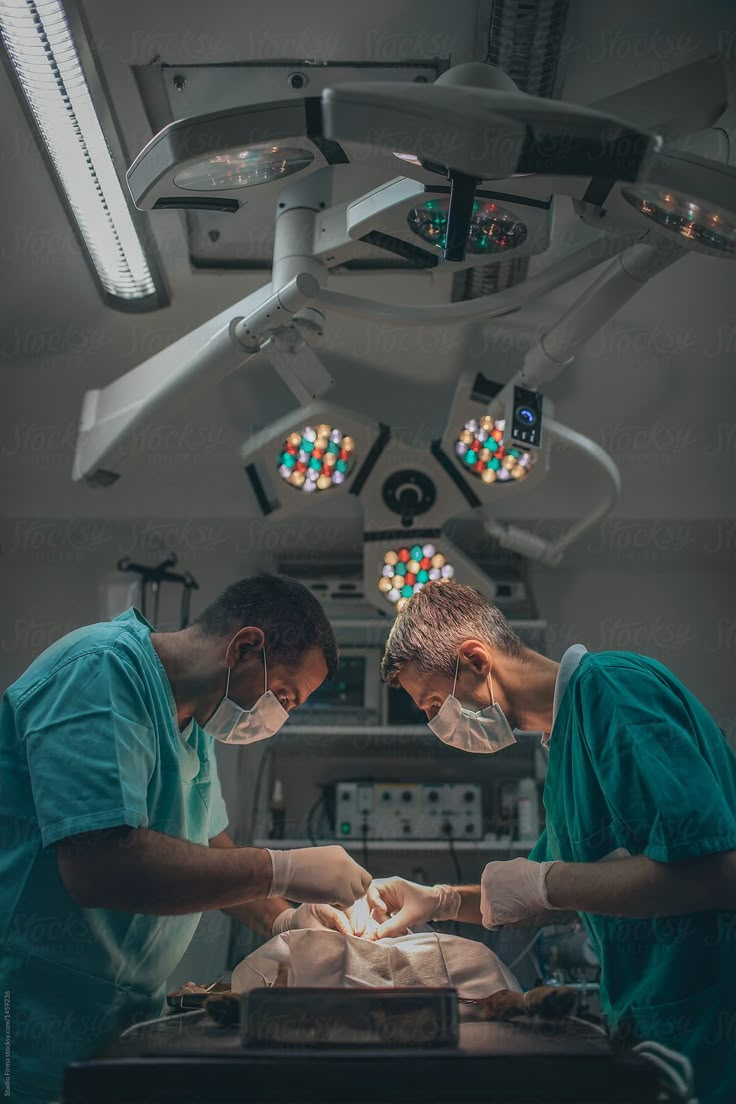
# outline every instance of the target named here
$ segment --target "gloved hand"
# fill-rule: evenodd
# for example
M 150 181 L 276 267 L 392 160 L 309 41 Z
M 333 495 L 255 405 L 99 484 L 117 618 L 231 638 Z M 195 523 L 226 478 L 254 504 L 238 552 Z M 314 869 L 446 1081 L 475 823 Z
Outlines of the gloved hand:
M 489 928 L 533 919 L 539 915 L 552 909 L 547 895 L 546 884 L 547 873 L 553 862 L 549 861 L 540 863 L 521 857 L 510 860 L 494 861 L 486 865 L 481 878 L 481 910 L 483 926 Z
M 329 903 L 342 908 L 352 905 L 356 900 L 364 895 L 371 881 L 370 875 L 350 857 L 340 845 L 280 851 L 266 849 L 271 857 L 273 876 L 268 896 L 279 896 L 299 902 L 318 903 Z
M 354 935 L 353 928 L 346 914 L 330 905 L 318 904 L 303 904 L 296 908 L 288 908 L 278 915 L 272 926 L 272 935 L 278 935 L 290 930 L 301 929 L 335 930 L 345 935 Z
M 375 934 L 379 926 L 378 921 L 373 917 L 372 907 L 366 895 L 345 911 L 351 926 L 351 934 L 371 940 L 375 939 Z
M 368 902 L 372 909 L 374 919 L 380 924 L 370 938 L 378 939 L 406 934 L 408 928 L 434 920 L 448 920 L 457 917 L 461 902 L 460 894 L 449 886 L 443 885 L 425 886 L 397 877 L 373 881 L 367 892 Z M 364 934 L 360 930 L 355 934 Z

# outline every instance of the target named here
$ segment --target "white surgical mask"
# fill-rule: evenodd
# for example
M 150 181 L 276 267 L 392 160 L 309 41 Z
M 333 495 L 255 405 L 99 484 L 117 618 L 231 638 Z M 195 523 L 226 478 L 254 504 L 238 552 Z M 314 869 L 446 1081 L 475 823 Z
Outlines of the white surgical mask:
M 438 712 L 428 723 L 431 730 L 444 744 L 472 753 L 493 753 L 517 742 L 506 716 L 494 698 L 492 681 L 489 674 L 488 678 L 491 697 L 491 705 L 477 712 L 464 707 L 454 695 L 457 681 L 459 659 L 458 655 L 452 693 L 446 698 Z
M 219 741 L 232 744 L 251 744 L 271 737 L 277 733 L 288 718 L 288 712 L 268 688 L 265 645 L 263 651 L 264 673 L 264 692 L 250 710 L 243 708 L 228 697 L 231 670 L 228 666 L 225 694 L 213 714 L 203 727 L 204 731 Z

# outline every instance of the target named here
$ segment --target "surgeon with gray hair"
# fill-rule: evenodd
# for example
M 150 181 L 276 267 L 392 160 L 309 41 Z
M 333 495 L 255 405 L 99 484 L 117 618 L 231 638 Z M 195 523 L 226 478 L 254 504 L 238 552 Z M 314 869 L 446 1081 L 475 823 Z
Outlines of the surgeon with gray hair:
M 557 909 L 578 911 L 601 964 L 601 1001 L 610 1029 L 633 1039 L 654 1039 L 692 1058 L 700 1104 L 724 1104 L 736 1097 L 736 757 L 704 705 L 666 668 L 654 659 L 623 651 L 590 653 L 580 644 L 569 648 L 559 664 L 523 645 L 502 613 L 474 589 L 449 581 L 426 584 L 397 615 L 386 645 L 381 674 L 390 685 L 403 687 L 427 716 L 430 729 L 443 743 L 476 754 L 492 754 L 515 742 L 514 730 L 538 731 L 549 756 L 544 798 L 547 825 L 529 857 L 488 863 L 475 886 L 423 886 L 395 877 L 372 882 L 367 897 L 379 925 L 372 938 L 395 936 L 422 922 L 453 919 L 490 927 L 553 922 Z

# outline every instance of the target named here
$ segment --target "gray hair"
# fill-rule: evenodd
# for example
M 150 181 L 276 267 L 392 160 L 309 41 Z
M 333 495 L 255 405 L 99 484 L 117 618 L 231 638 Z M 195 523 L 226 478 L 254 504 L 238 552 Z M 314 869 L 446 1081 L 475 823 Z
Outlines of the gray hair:
M 453 676 L 459 647 L 464 640 L 474 637 L 485 642 L 501 654 L 517 657 L 524 651 L 524 646 L 503 614 L 487 598 L 471 587 L 451 581 L 429 582 L 412 597 L 398 614 L 388 637 L 381 666 L 382 677 L 389 685 L 396 686 L 401 672 L 411 662 L 421 671 Z

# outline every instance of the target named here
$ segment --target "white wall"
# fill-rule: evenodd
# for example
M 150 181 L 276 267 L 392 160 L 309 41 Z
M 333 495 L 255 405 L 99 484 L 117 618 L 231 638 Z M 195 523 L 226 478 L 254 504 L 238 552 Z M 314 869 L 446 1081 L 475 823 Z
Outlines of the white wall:
M 694 690 L 733 739 L 736 728 L 732 678 L 736 656 L 736 520 L 725 518 L 705 523 L 672 520 L 618 519 L 604 523 L 570 550 L 563 564 L 554 570 L 533 565 L 530 576 L 541 616 L 549 620 L 549 654 L 557 659 L 567 645 L 580 640 L 591 649 L 627 649 L 649 654 L 665 663 Z M 191 571 L 201 584 L 192 601 L 193 617 L 228 583 L 256 569 L 271 568 L 278 556 L 296 552 L 317 562 L 326 553 L 357 547 L 358 533 L 356 519 L 305 517 L 271 529 L 258 521 L 209 518 L 162 520 L 141 518 L 123 522 L 97 519 L 23 518 L 0 519 L 2 621 L 0 625 L 0 688 L 14 680 L 38 653 L 68 630 L 100 619 L 100 583 L 120 576 L 115 569 L 120 556 L 154 564 L 172 549 L 179 553 L 179 569 Z M 179 593 L 163 589 L 160 628 L 176 628 Z
M 700 698 L 736 749 L 736 702 L 734 698 L 734 672 L 736 661 L 736 614 L 733 567 L 673 569 L 664 565 L 627 567 L 625 563 L 618 569 L 591 570 L 564 569 L 553 572 L 535 571 L 535 587 L 543 613 L 550 620 L 549 655 L 557 660 L 568 645 L 581 641 L 591 650 L 627 650 L 649 655 L 665 664 Z

